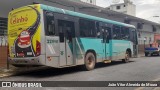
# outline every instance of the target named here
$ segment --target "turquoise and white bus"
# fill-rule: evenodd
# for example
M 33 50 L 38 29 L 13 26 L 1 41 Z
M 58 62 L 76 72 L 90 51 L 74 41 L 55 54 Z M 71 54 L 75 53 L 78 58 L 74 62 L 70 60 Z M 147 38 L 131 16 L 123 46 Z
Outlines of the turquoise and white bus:
M 90 15 L 84 14 L 63 9 L 45 5 L 41 4 L 34 4 L 36 5 L 31 5 L 12 10 L 9 14 L 8 23 L 8 28 L 9 54 L 9 59 L 10 63 L 16 66 L 21 65 L 41 65 L 54 67 L 58 68 L 82 65 L 88 70 L 94 69 L 96 63 L 101 62 L 109 62 L 115 60 L 121 60 L 124 62 L 129 62 L 129 58 L 136 54 L 137 48 L 137 35 L 135 27 L 132 25 L 127 24 L 110 20 L 103 18 Z

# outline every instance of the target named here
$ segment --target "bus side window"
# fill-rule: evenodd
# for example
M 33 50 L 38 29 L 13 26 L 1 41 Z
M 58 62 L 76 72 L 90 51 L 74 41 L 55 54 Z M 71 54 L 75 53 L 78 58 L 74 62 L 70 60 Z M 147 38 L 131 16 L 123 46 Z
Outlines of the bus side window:
M 130 32 L 131 39 L 130 37 L 131 41 L 135 44 L 138 44 L 137 36 L 136 29 L 130 28 L 131 34 Z
M 119 40 L 121 37 L 120 26 L 113 25 L 113 39 L 115 39 Z
M 79 19 L 79 24 L 80 30 L 79 28 L 80 32 L 80 37 L 96 37 L 96 27 L 95 29 L 96 25 L 95 27 L 95 21 L 93 21 L 85 19 Z
M 129 40 L 130 39 L 129 28 L 123 27 L 121 29 L 121 39 L 124 40 Z
M 46 27 L 47 31 L 46 29 L 46 34 L 50 36 L 53 35 L 55 35 L 55 27 L 54 16 L 52 12 L 46 12 Z
M 96 36 L 97 38 L 101 38 L 101 34 L 99 24 L 100 23 L 96 22 Z

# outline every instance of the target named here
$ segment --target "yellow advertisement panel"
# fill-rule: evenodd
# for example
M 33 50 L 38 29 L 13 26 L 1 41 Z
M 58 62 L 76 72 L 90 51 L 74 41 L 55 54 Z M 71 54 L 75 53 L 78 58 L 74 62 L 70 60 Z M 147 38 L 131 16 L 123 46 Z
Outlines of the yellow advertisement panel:
M 38 55 L 39 53 L 40 55 L 40 39 L 41 25 L 40 20 L 41 22 L 40 10 L 40 6 L 38 3 L 37 5 L 33 5 L 27 6 L 17 9 L 14 10 L 9 13 L 8 22 L 8 39 L 9 49 L 10 57 L 33 57 Z

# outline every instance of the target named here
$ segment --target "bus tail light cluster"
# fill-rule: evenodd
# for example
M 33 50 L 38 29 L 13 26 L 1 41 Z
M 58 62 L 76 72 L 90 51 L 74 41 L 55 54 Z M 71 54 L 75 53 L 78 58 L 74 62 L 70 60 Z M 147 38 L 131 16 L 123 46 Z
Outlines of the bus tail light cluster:
M 41 43 L 38 41 L 36 41 L 36 56 L 39 56 L 41 53 Z

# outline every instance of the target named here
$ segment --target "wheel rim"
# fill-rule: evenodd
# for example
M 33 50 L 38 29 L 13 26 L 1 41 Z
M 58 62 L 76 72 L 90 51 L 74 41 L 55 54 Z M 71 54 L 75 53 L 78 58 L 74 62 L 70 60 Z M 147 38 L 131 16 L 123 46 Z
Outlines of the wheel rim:
M 129 61 L 129 55 L 130 54 L 126 53 L 125 60 L 128 61 Z
M 94 58 L 92 56 L 88 58 L 87 61 L 87 65 L 90 67 L 92 67 L 94 63 Z

